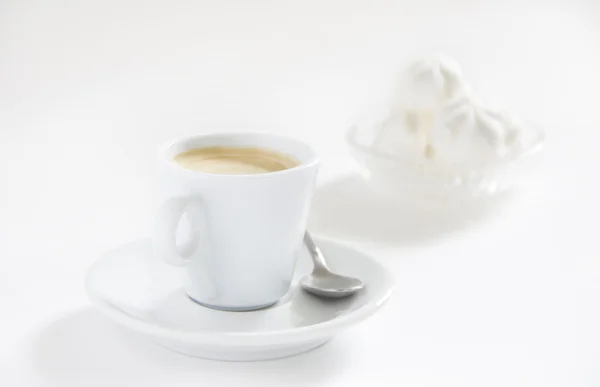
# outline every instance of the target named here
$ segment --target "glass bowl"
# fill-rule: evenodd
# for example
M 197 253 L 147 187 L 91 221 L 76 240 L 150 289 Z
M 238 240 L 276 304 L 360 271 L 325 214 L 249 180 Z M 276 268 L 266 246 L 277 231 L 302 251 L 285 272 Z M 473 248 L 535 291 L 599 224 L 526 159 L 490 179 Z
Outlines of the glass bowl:
M 429 159 L 414 152 L 394 153 L 381 152 L 372 146 L 383 121 L 371 121 L 350 126 L 346 134 L 346 141 L 352 156 L 358 163 L 361 174 L 372 188 L 380 193 L 393 198 L 430 201 L 447 200 L 456 201 L 488 198 L 510 190 L 526 178 L 532 170 L 534 157 L 542 149 L 545 137 L 544 132 L 538 126 L 527 122 L 524 129 L 526 141 L 519 151 L 493 162 L 483 165 L 442 163 L 435 159 Z

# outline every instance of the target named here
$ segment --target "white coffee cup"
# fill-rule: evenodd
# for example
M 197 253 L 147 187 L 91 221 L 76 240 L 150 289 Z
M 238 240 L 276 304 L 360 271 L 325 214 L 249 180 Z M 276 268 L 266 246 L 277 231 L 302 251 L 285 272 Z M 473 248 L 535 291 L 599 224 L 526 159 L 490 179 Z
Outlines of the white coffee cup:
M 318 166 L 316 154 L 308 145 L 296 140 L 276 135 L 259 133 L 202 134 L 179 139 L 166 146 L 160 153 L 159 175 L 162 203 L 155 221 L 153 240 L 155 254 L 168 263 L 185 267 L 184 288 L 190 298 L 205 306 L 218 309 L 243 311 L 263 308 L 275 303 L 289 291 L 297 258 L 303 245 L 303 239 Z M 280 171 L 256 174 L 212 174 L 185 169 L 173 161 L 174 156 L 191 149 L 216 146 L 257 147 L 273 150 L 291 156 L 300 162 L 298 166 Z M 183 217 L 189 225 L 185 243 L 179 243 L 178 226 Z

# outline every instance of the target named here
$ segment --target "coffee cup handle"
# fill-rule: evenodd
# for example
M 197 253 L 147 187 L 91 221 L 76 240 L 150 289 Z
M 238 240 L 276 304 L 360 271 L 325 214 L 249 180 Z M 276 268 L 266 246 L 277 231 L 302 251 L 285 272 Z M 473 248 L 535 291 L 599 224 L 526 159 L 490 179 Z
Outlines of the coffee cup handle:
M 198 250 L 202 237 L 206 231 L 204 207 L 200 198 L 196 197 L 175 197 L 167 200 L 159 209 L 154 221 L 153 232 L 153 248 L 156 255 L 169 264 L 177 266 L 183 266 L 193 261 L 193 258 Z M 176 238 L 178 226 L 184 215 L 186 215 L 190 225 L 189 237 L 186 243 L 180 246 L 177 245 Z

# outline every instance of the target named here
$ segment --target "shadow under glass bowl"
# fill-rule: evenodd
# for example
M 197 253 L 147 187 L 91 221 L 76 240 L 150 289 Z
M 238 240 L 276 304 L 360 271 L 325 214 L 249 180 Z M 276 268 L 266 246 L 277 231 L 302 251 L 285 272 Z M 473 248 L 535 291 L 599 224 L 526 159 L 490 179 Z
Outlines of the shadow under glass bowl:
M 346 141 L 352 156 L 358 162 L 360 173 L 374 190 L 391 198 L 430 201 L 457 201 L 487 198 L 506 192 L 518 185 L 530 174 L 534 166 L 535 155 L 542 149 L 545 138 L 544 132 L 538 127 L 530 123 L 525 126 L 529 135 L 528 141 L 519 151 L 493 163 L 483 166 L 463 165 L 442 163 L 412 154 L 401 154 L 381 152 L 372 146 L 375 134 L 382 123 L 375 123 L 351 126 L 346 133 Z

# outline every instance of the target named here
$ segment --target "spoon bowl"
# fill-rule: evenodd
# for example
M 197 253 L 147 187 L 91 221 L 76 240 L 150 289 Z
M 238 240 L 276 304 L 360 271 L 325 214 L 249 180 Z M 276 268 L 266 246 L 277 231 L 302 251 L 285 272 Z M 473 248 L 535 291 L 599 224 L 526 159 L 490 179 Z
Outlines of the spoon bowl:
M 361 290 L 364 286 L 363 282 L 356 278 L 348 277 L 331 273 L 327 275 L 309 274 L 304 276 L 300 281 L 302 288 L 308 292 L 320 297 L 335 298 L 341 298 L 349 296 Z

